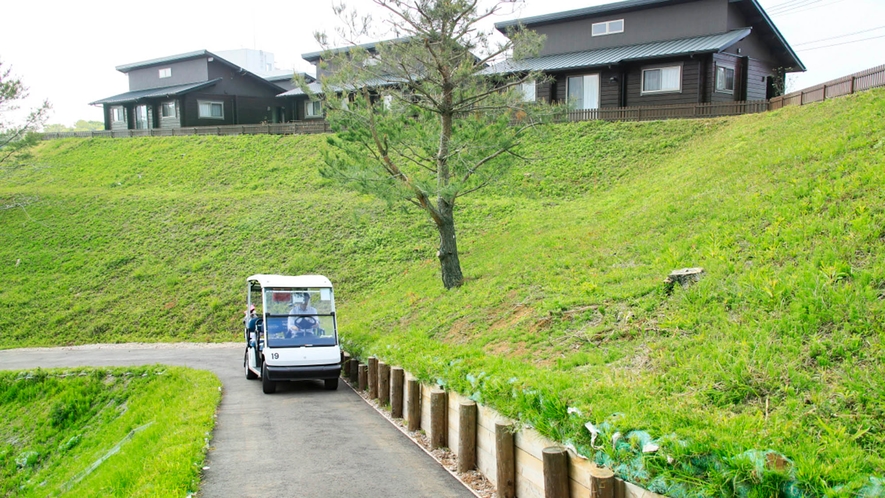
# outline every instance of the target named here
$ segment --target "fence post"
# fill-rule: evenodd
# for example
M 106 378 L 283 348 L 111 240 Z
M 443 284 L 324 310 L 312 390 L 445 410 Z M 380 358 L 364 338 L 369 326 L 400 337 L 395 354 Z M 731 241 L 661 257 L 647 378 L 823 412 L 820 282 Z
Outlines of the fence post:
M 358 386 L 359 380 L 359 360 L 355 357 L 353 357 L 350 366 L 351 369 L 349 373 L 350 375 L 350 379 L 351 383 Z
M 591 498 L 615 498 L 615 488 L 616 484 L 614 474 L 611 470 L 603 467 L 599 467 L 595 464 L 590 466 L 590 478 Z
M 409 379 L 407 382 L 408 418 L 408 430 L 413 432 L 420 429 L 421 421 L 421 386 L 417 379 Z
M 566 449 L 559 447 L 548 447 L 543 449 L 543 466 L 545 498 L 567 498 L 570 496 L 568 467 L 568 455 Z
M 387 363 L 379 362 L 378 365 L 378 392 L 379 404 L 382 406 L 389 404 L 390 396 L 390 367 Z
M 435 390 L 431 392 L 431 403 L 430 410 L 431 414 L 430 435 L 430 441 L 432 449 L 447 447 L 447 434 L 448 430 L 447 417 L 447 392 L 440 390 Z
M 368 385 L 369 399 L 373 400 L 378 397 L 378 378 L 377 374 L 378 370 L 378 360 L 375 356 L 368 358 Z
M 853 94 L 855 91 L 855 85 L 856 77 L 854 76 L 852 76 L 850 81 L 850 85 L 849 94 Z
M 497 422 L 495 425 L 497 493 L 497 498 L 514 498 L 516 495 L 514 435 L 512 431 L 512 424 L 508 423 Z
M 359 364 L 358 369 L 358 387 L 360 391 L 365 391 L 367 388 L 368 366 L 364 364 Z
M 461 401 L 459 407 L 459 435 L 458 458 L 458 472 L 463 473 L 474 469 L 476 465 L 476 457 L 477 407 L 475 401 Z
M 391 416 L 394 418 L 403 418 L 403 392 L 404 372 L 402 368 L 398 367 L 391 368 L 391 395 L 390 399 L 391 407 Z

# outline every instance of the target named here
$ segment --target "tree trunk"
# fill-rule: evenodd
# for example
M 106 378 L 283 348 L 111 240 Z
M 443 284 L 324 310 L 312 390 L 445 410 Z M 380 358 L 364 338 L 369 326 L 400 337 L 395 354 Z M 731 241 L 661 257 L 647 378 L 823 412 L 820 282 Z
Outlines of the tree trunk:
M 463 277 L 459 260 L 452 207 L 448 202 L 441 200 L 439 202 L 440 207 L 446 206 L 445 209 L 440 209 L 440 217 L 437 227 L 440 237 L 440 244 L 438 252 L 438 257 L 440 261 L 442 278 L 443 283 L 446 289 L 456 288 L 461 286 L 463 282 Z

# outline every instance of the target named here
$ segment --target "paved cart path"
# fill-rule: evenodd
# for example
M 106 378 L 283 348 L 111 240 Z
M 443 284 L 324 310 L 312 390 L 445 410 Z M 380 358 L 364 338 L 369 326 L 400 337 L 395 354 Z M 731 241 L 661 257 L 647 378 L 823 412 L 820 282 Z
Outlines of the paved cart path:
M 276 395 L 263 395 L 259 381 L 246 381 L 242 367 L 244 349 L 241 344 L 128 344 L 6 350 L 0 351 L 0 370 L 86 366 L 121 366 L 159 363 L 211 370 L 222 381 L 224 391 L 203 478 L 200 497 L 470 497 L 474 495 L 342 382 L 337 391 L 326 391 L 320 382 L 279 383 Z

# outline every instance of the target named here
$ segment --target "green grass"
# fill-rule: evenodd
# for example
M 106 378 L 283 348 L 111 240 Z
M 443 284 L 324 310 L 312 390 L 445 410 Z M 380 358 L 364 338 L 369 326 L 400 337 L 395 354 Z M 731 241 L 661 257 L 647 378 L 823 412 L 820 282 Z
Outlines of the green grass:
M 184 496 L 198 490 L 201 468 L 214 420 L 214 411 L 220 399 L 220 381 L 210 372 L 174 367 L 151 366 L 147 367 L 21 371 L 0 373 L 0 495 L 11 496 Z
M 434 230 L 421 214 L 346 192 L 316 174 L 324 137 L 210 137 L 50 141 L 36 151 L 35 160 L 0 173 L 0 200 L 28 205 L 0 211 L 0 226 L 6 236 L 0 255 L 7 283 L 0 291 L 0 347 L 142 340 L 238 341 L 245 277 L 253 273 L 323 273 L 337 285 L 341 331 L 350 351 L 399 364 L 427 380 L 467 394 L 614 468 L 633 481 L 669 495 L 773 496 L 830 496 L 875 495 L 885 472 L 885 230 L 885 91 L 874 91 L 806 107 L 720 120 L 637 123 L 576 123 L 552 126 L 544 137 L 529 141 L 524 152 L 540 159 L 517 168 L 482 195 L 463 199 L 456 212 L 466 285 L 446 292 L 439 281 Z M 694 286 L 666 294 L 662 280 L 672 269 L 703 266 L 707 276 Z M 783 472 L 764 465 L 769 449 L 791 460 Z M 602 448 L 591 448 L 586 421 L 600 428 Z M 656 439 L 660 451 L 642 455 L 640 451 L 644 437 Z

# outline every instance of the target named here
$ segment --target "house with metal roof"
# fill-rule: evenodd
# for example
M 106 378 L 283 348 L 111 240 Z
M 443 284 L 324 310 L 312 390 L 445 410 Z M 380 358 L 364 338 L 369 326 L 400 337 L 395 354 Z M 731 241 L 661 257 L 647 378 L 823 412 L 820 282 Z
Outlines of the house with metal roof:
M 540 71 L 550 76 L 550 81 L 531 85 L 525 89 L 526 98 L 549 101 L 568 101 L 577 109 L 758 100 L 767 99 L 782 94 L 786 73 L 806 70 L 803 64 L 756 0 L 628 0 L 597 6 L 500 22 L 494 26 L 504 34 L 521 26 L 546 36 L 544 48 L 535 58 L 508 60 L 489 68 L 489 73 Z
M 117 70 L 128 75 L 130 91 L 91 103 L 104 107 L 105 130 L 168 128 L 286 122 L 288 117 L 285 108 L 276 97 L 288 89 L 253 73 L 206 50 L 200 50 L 151 60 L 118 66 Z

